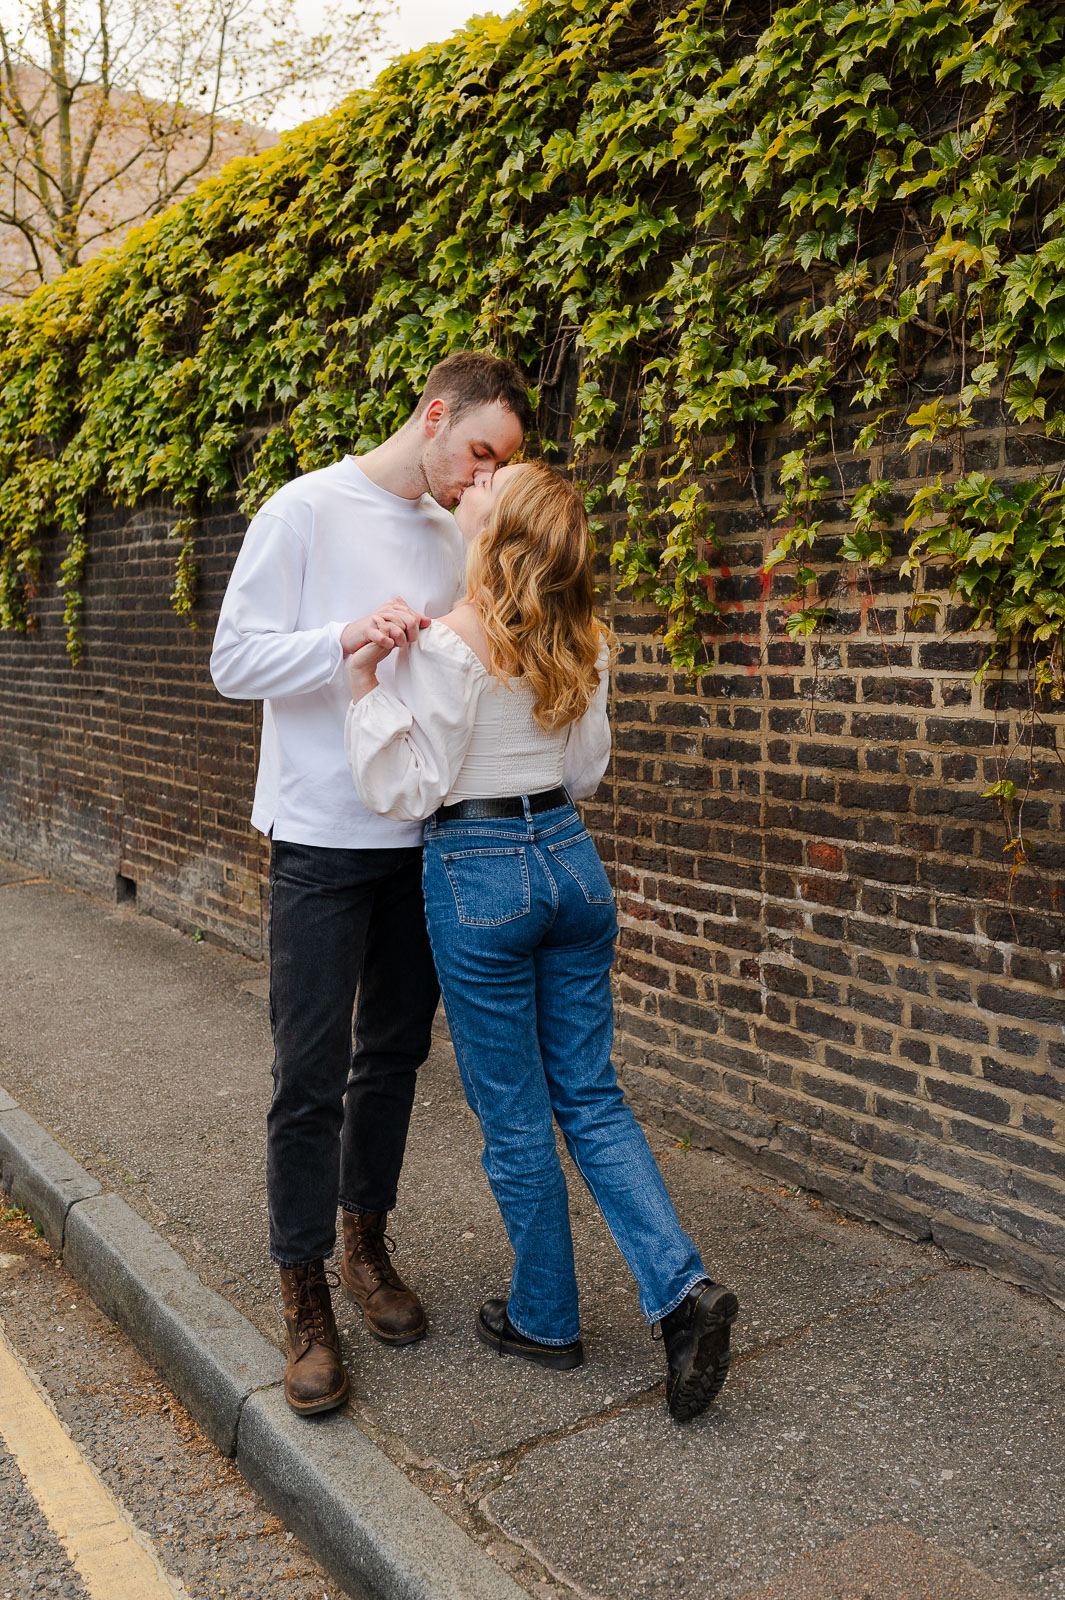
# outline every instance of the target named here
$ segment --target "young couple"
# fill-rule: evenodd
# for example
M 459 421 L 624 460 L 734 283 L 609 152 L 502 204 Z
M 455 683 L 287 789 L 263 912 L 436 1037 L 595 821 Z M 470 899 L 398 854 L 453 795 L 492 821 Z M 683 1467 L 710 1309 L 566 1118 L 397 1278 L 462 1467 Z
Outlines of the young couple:
M 483 1163 L 516 1256 L 509 1294 L 481 1306 L 474 1330 L 494 1350 L 562 1370 L 583 1362 L 566 1187 L 554 1140 L 553 1119 L 638 1283 L 643 1316 L 663 1331 L 669 1413 L 682 1422 L 707 1408 L 726 1378 L 737 1297 L 711 1279 L 677 1217 L 648 1144 L 623 1098 L 611 1066 L 612 1006 L 609 977 L 617 926 L 610 883 L 572 801 L 593 794 L 607 766 L 609 637 L 594 618 L 588 529 L 581 498 L 563 476 L 538 463 L 508 465 L 533 418 L 522 374 L 511 362 L 463 351 L 434 367 L 412 418 L 380 446 L 284 485 L 251 522 L 222 606 L 210 668 L 222 695 L 265 700 L 253 824 L 271 837 L 270 1004 L 275 1053 L 266 1156 L 271 1256 L 280 1269 L 287 1348 L 285 1395 L 305 1415 L 341 1405 L 348 1391 L 324 1264 L 334 1252 L 337 1202 L 344 1218 L 340 1277 L 377 1338 L 400 1346 L 425 1336 L 425 1309 L 394 1267 L 384 1226 L 395 1201 L 416 1082 L 441 988 L 464 1088 L 485 1140 Z

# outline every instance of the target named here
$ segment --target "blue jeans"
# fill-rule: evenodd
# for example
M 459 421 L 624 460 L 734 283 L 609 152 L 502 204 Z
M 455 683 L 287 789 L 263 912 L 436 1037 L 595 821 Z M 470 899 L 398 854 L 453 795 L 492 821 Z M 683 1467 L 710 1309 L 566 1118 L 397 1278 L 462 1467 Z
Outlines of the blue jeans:
M 610 1061 L 614 1016 L 609 978 L 617 926 L 612 891 L 592 840 L 571 803 L 559 809 L 515 819 L 429 821 L 424 839 L 423 884 L 429 933 L 463 1084 L 485 1139 L 483 1164 L 516 1255 L 507 1313 L 520 1333 L 545 1343 L 566 1344 L 579 1336 L 578 1302 L 566 1186 L 555 1143 L 552 1118 L 638 1284 L 643 1315 L 652 1323 L 671 1311 L 707 1273 L 694 1246 L 682 1229 L 651 1150 L 622 1094 Z

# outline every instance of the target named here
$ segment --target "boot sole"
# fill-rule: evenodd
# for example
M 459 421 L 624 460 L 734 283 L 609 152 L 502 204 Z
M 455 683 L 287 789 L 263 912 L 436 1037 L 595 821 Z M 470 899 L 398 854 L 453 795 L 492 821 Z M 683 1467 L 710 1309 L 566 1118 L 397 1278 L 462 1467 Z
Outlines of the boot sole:
M 698 1327 L 691 1358 L 685 1370 L 679 1374 L 668 1396 L 668 1408 L 671 1416 L 678 1422 L 686 1422 L 707 1410 L 725 1383 L 729 1370 L 731 1328 L 738 1314 L 739 1304 L 737 1296 L 729 1290 L 721 1288 L 713 1295 L 707 1294 L 700 1301 L 695 1314 Z
M 346 1371 L 345 1380 L 342 1388 L 333 1395 L 311 1402 L 296 1402 L 286 1393 L 285 1398 L 290 1408 L 298 1415 L 307 1416 L 317 1414 L 337 1408 L 345 1402 L 348 1397 L 350 1385 Z
M 419 1329 L 399 1334 L 393 1334 L 382 1331 L 374 1324 L 366 1312 L 364 1307 L 360 1307 L 363 1311 L 364 1320 L 367 1328 L 378 1341 L 394 1346 L 403 1346 L 422 1340 L 427 1335 L 427 1323 L 424 1319 Z
M 578 1345 L 575 1349 L 563 1347 L 556 1353 L 549 1347 L 528 1343 L 495 1333 L 478 1314 L 475 1326 L 478 1338 L 485 1344 L 500 1354 L 511 1355 L 527 1360 L 551 1370 L 572 1370 L 583 1365 L 583 1349 Z
M 427 1335 L 427 1321 L 423 1315 L 421 1325 L 413 1330 L 394 1334 L 382 1330 L 373 1321 L 365 1304 L 359 1296 L 340 1275 L 342 1286 L 347 1296 L 361 1311 L 367 1328 L 373 1336 L 381 1342 L 394 1346 L 401 1346 L 420 1341 Z

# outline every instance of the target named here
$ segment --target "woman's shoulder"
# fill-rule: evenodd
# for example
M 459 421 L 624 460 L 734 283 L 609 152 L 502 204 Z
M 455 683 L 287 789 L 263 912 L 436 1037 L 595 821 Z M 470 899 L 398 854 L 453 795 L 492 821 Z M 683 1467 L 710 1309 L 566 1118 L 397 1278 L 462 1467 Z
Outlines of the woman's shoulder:
M 422 636 L 423 641 L 431 647 L 453 655 L 457 654 L 468 660 L 471 655 L 483 671 L 488 672 L 488 645 L 476 610 L 472 604 L 462 603 L 445 615 L 433 621 L 430 627 Z

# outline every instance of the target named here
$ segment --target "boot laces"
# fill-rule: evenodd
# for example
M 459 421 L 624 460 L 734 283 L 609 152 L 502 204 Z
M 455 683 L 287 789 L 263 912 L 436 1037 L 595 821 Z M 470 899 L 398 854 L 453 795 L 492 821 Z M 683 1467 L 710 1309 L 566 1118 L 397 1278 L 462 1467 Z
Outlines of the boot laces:
M 339 1275 L 330 1270 L 323 1270 L 300 1279 L 296 1286 L 294 1300 L 297 1339 L 304 1343 L 303 1355 L 314 1341 L 331 1347 L 333 1343 L 326 1330 L 325 1311 L 330 1290 L 340 1285 Z
M 394 1252 L 396 1247 L 395 1240 L 382 1229 L 380 1231 L 360 1228 L 358 1234 L 357 1252 L 361 1261 L 376 1280 L 376 1289 L 386 1284 L 395 1289 L 402 1289 L 403 1285 L 389 1258 Z

